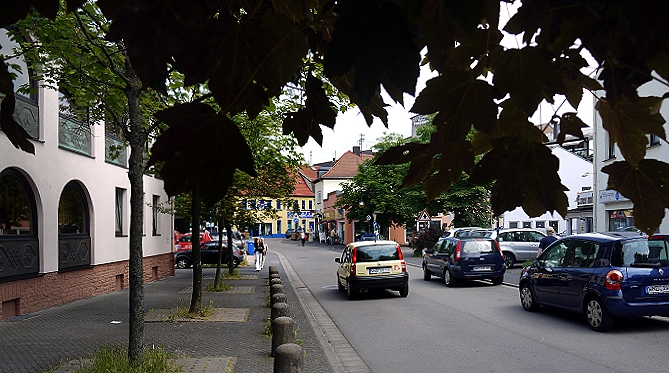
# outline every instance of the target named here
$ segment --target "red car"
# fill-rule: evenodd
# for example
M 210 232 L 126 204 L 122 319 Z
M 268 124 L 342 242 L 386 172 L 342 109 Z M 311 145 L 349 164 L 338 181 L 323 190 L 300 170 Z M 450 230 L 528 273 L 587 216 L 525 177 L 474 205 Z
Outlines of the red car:
M 178 241 L 179 248 L 178 251 L 192 250 L 192 233 L 188 233 L 181 236 Z M 200 233 L 200 244 L 212 241 L 213 239 L 211 235 L 208 231 Z

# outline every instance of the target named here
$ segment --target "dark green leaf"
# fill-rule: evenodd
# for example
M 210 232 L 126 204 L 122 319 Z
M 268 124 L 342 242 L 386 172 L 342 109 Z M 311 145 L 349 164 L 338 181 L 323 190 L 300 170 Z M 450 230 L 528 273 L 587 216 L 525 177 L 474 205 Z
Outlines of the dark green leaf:
M 577 116 L 577 113 L 565 113 L 561 116 L 559 125 L 560 131 L 558 135 L 557 141 L 561 146 L 564 141 L 567 134 L 572 135 L 581 139 L 585 138 L 583 134 L 581 129 L 589 127 Z
M 534 47 L 526 47 L 522 49 L 510 49 L 500 53 L 493 62 L 494 73 L 493 82 L 496 88 L 503 92 L 508 92 L 516 106 L 530 116 L 535 112 L 540 102 L 544 99 L 552 103 L 554 94 L 565 93 L 566 89 L 561 79 L 561 75 L 557 67 L 554 63 L 554 56 L 548 51 Z
M 616 162 L 602 168 L 602 172 L 607 173 L 609 177 L 607 189 L 615 189 L 634 203 L 634 225 L 649 235 L 657 231 L 665 215 L 665 211 L 669 206 L 669 164 L 655 159 L 644 159 L 633 165 L 626 161 Z
M 644 158 L 648 141 L 646 134 L 653 134 L 667 141 L 664 126 L 665 120 L 659 113 L 659 109 L 662 99 L 658 97 L 645 97 L 639 99 L 636 104 L 626 101 L 618 101 L 615 106 L 604 100 L 599 100 L 595 106 L 602 120 L 602 127 L 608 131 L 612 143 L 617 143 L 623 157 L 631 164 L 636 164 Z
M 306 83 L 306 90 L 307 98 L 305 106 L 310 117 L 314 121 L 318 124 L 322 124 L 329 128 L 334 128 L 336 117 L 336 112 L 332 104 L 329 100 L 322 86 L 322 81 L 309 74 Z
M 15 97 L 13 93 L 10 93 L 3 98 L 0 107 L 0 128 L 15 147 L 29 153 L 34 154 L 35 150 L 34 146 L 29 139 L 31 138 L 24 128 L 17 123 L 13 118 L 13 114 L 15 106 Z

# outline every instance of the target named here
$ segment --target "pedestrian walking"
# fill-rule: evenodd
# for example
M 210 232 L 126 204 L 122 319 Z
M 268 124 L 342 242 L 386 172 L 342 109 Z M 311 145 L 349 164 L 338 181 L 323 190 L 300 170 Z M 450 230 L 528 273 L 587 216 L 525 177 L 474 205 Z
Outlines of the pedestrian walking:
M 555 231 L 553 227 L 548 227 L 546 230 L 547 236 L 544 237 L 540 240 L 536 257 L 538 258 L 543 251 L 545 249 L 552 243 L 558 239 L 554 236 Z
M 254 253 L 255 263 L 255 267 L 256 271 L 260 271 L 262 268 L 264 264 L 265 246 L 264 239 L 260 237 L 255 237 L 254 240 L 255 251 Z
M 305 245 L 306 237 L 306 233 L 305 235 L 304 229 L 300 234 L 300 238 L 302 246 L 304 247 Z

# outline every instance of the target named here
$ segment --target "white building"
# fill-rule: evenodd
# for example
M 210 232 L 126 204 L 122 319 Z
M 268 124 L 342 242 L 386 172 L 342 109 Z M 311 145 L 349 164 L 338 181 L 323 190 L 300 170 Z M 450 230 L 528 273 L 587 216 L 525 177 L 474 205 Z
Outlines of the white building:
M 4 133 L 0 132 L 0 308 L 0 320 L 103 293 L 122 289 L 128 286 L 129 232 L 129 182 L 127 174 L 127 152 L 119 140 L 106 134 L 103 125 L 84 125 L 59 111 L 59 93 L 51 89 L 39 88 L 35 97 L 17 95 L 17 106 L 14 116 L 33 138 L 35 155 L 14 148 Z M 161 180 L 151 176 L 144 176 L 145 205 L 143 247 L 145 282 L 174 274 L 172 216 L 159 213 L 151 207 L 168 201 Z M 0 28 L 1 53 L 7 55 L 12 43 L 7 40 L 4 30 Z M 122 152 L 110 152 L 112 145 L 121 145 Z M 25 73 L 18 81 L 29 81 Z
M 635 230 L 634 224 L 633 205 L 631 201 L 616 191 L 607 189 L 608 175 L 601 172 L 602 168 L 617 161 L 624 160 L 617 146 L 609 147 L 609 134 L 603 129 L 600 117 L 596 111 L 594 116 L 595 130 L 595 152 L 594 163 L 596 171 L 595 180 L 595 226 L 597 231 L 614 231 Z M 648 145 L 646 158 L 669 162 L 669 146 L 659 138 L 653 135 L 648 135 Z M 639 88 L 639 96 L 662 96 L 667 88 L 651 81 Z M 665 208 L 665 216 L 658 231 L 664 233 L 669 232 L 669 220 L 666 215 L 667 210 Z M 669 119 L 669 107 L 662 105 L 660 112 L 665 120 Z M 665 122 L 665 132 L 669 129 Z
M 592 189 L 593 164 L 587 159 L 556 145 L 551 145 L 551 151 L 559 160 L 559 167 L 558 174 L 563 184 L 568 188 L 566 192 L 569 203 L 570 214 L 565 219 L 557 213 L 545 213 L 539 217 L 531 218 L 519 207 L 512 211 L 504 213 L 504 228 L 533 228 L 544 229 L 550 226 L 554 228 L 557 233 L 582 233 L 592 231 L 592 212 L 588 213 L 570 216 L 572 211 L 577 211 L 580 206 L 577 198 L 582 191 Z

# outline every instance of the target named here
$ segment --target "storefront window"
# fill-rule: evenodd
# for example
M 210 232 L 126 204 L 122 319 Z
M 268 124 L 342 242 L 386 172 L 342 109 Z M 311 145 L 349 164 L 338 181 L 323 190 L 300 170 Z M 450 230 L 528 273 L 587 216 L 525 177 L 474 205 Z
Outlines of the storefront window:
M 638 231 L 634 226 L 633 215 L 633 210 L 629 210 L 619 210 L 607 211 L 609 216 L 609 231 Z

